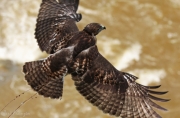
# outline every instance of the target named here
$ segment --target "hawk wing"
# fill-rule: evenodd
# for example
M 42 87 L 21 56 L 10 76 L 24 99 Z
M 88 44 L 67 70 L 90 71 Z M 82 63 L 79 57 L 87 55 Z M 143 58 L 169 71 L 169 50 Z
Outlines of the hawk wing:
M 155 94 L 159 95 L 167 93 L 168 92 L 161 92 L 153 91 L 150 89 L 155 89 L 161 86 L 144 86 L 137 83 L 134 81 L 138 78 L 130 74 L 116 70 L 98 51 L 97 47 L 96 46 L 92 46 L 92 47 L 82 52 L 77 56 L 75 64 L 72 66 L 76 69 L 76 73 L 72 73 L 72 78 L 75 82 L 76 87 L 79 92 L 91 103 L 96 106 L 101 110 L 106 113 L 117 116 L 121 116 L 123 118 L 161 118 L 161 116 L 156 113 L 152 108 L 153 107 L 158 108 L 156 109 L 166 110 L 166 109 L 158 105 L 154 102 L 151 100 L 154 100 L 164 102 L 169 101 L 165 99 L 158 98 L 150 94 Z
M 58 2 L 55 0 L 42 0 L 41 7 L 40 5 L 40 10 L 38 16 L 35 32 L 35 37 L 37 40 L 39 46 L 42 51 L 46 51 L 48 53 L 54 53 L 56 49 L 53 49 L 58 47 L 56 45 L 58 42 L 61 47 L 62 47 L 66 44 L 68 40 L 73 34 L 74 33 L 78 31 L 78 27 L 76 26 L 76 22 L 80 21 L 82 17 L 81 18 L 81 14 L 77 14 L 76 12 L 78 8 L 79 2 L 79 0 L 59 0 L 59 2 Z

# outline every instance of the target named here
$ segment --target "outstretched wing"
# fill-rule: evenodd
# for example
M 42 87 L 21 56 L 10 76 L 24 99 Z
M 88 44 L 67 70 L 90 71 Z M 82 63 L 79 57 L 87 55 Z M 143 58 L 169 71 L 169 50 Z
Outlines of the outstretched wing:
M 78 8 L 79 2 L 79 0 L 59 0 L 59 2 L 58 2 L 55 0 L 42 0 L 42 1 L 39 12 L 36 26 L 35 33 L 35 37 L 37 40 L 39 46 L 42 51 L 46 51 L 48 53 L 54 53 L 54 48 L 57 48 L 56 45 L 58 43 L 63 46 L 64 45 L 65 45 L 67 41 L 70 37 L 74 33 L 78 31 L 78 27 L 76 26 L 76 22 L 80 21 L 82 17 L 81 18 L 81 14 L 77 14 L 76 12 Z
M 155 94 L 159 95 L 167 93 L 168 92 L 160 92 L 149 90 L 151 89 L 155 89 L 161 86 L 144 86 L 137 83 L 134 81 L 138 78 L 130 74 L 116 70 L 98 51 L 97 47 L 95 46 L 94 46 L 82 52 L 77 56 L 76 61 L 73 67 L 76 68 L 76 73 L 72 73 L 72 78 L 75 82 L 76 87 L 79 92 L 91 103 L 96 106 L 101 110 L 106 113 L 117 116 L 121 116 L 123 118 L 161 118 L 161 116 L 156 113 L 153 109 L 152 107 L 154 107 L 162 110 L 166 110 L 166 109 L 158 105 L 151 100 L 154 100 L 164 102 L 169 101 L 164 99 L 158 98 L 150 94 Z

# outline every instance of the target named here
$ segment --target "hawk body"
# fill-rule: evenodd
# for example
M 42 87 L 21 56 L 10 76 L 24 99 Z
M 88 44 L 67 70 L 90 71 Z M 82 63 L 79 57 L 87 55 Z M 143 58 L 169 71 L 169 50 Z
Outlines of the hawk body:
M 98 23 L 90 23 L 82 30 L 80 32 L 78 28 L 75 23 L 80 21 L 82 17 L 80 13 L 76 13 L 79 4 L 79 0 L 42 0 L 42 2 L 38 16 L 37 21 L 35 32 L 35 37 L 41 50 L 46 52 L 50 54 L 47 58 L 36 61 L 30 62 L 26 62 L 23 67 L 23 71 L 25 74 L 25 78 L 34 91 L 45 97 L 56 98 L 62 98 L 63 90 L 63 83 L 64 79 L 67 74 L 71 74 L 74 81 L 76 87 L 80 94 L 86 98 L 89 102 L 96 106 L 105 113 L 108 113 L 112 115 L 119 116 L 123 118 L 162 118 L 153 109 L 153 107 L 162 110 L 166 110 L 166 109 L 156 104 L 154 101 L 159 101 L 164 102 L 168 101 L 168 100 L 155 97 L 151 94 L 161 95 L 168 92 L 159 92 L 151 90 L 161 86 L 144 86 L 135 82 L 138 78 L 130 74 L 118 70 L 107 60 L 100 54 L 96 45 L 96 35 L 106 28 Z

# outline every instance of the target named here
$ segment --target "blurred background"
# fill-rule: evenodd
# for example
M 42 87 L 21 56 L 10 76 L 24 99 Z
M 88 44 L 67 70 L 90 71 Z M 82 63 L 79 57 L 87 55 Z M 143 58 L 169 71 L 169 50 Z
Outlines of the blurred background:
M 169 91 L 168 95 L 164 95 L 161 97 L 171 99 L 171 101 L 164 103 L 157 103 L 168 109 L 168 113 L 154 109 L 164 118 L 179 118 L 180 114 L 180 96 L 179 92 L 180 86 L 180 0 L 87 0 L 80 0 L 80 4 L 78 12 L 83 14 L 83 20 L 77 24 L 81 31 L 85 25 L 92 22 L 97 22 L 106 26 L 106 30 L 103 31 L 97 36 L 98 42 L 97 44 L 102 55 L 106 57 L 118 70 L 125 71 L 135 75 L 140 78 L 138 82 L 145 85 L 162 85 L 159 91 Z M 40 52 L 39 48 L 34 37 L 34 32 L 38 11 L 40 6 L 41 0 L 0 0 L 0 97 L 0 110 L 9 102 L 24 91 L 30 89 L 25 80 L 22 71 L 22 67 L 24 62 L 36 60 L 48 56 L 44 53 Z M 55 100 L 38 96 L 32 99 L 18 109 L 12 118 L 38 118 L 42 117 L 47 118 L 108 118 L 113 117 L 103 113 L 93 106 L 78 93 L 70 76 L 66 76 L 65 80 L 63 97 L 62 100 Z M 16 99 L 0 113 L 0 118 L 5 118 L 25 100 L 26 100 L 36 92 L 29 90 Z

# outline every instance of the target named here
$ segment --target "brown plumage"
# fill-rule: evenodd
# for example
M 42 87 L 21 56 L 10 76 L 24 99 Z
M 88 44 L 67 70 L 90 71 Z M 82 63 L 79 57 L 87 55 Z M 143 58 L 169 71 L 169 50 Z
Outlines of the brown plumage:
M 168 101 L 168 100 L 155 97 L 150 94 L 155 94 L 160 95 L 168 92 L 160 92 L 150 90 L 155 89 L 161 86 L 144 86 L 139 84 L 135 82 L 138 78 L 130 74 L 123 72 L 119 71 L 99 53 L 98 49 L 96 45 L 96 35 L 106 28 L 98 23 L 91 23 L 86 26 L 82 31 L 79 31 L 77 25 L 76 27 L 76 22 L 80 21 L 82 17 L 81 14 L 76 13 L 78 8 L 79 0 L 58 0 L 58 2 L 55 0 L 42 0 L 42 2 L 37 21 L 35 32 L 35 36 L 37 40 L 39 46 L 42 51 L 45 51 L 50 54 L 47 58 L 41 60 L 30 62 L 26 62 L 23 67 L 23 71 L 25 74 L 25 78 L 34 91 L 45 97 L 56 98 L 62 98 L 63 90 L 63 84 L 64 78 L 67 74 L 71 74 L 76 86 L 77 90 L 91 103 L 96 106 L 101 110 L 106 113 L 124 118 L 162 118 L 154 111 L 152 107 L 157 108 L 161 110 L 167 110 L 157 104 L 151 100 L 154 100 L 164 102 Z
M 76 26 L 76 22 L 81 20 L 81 14 L 77 14 L 76 12 L 78 7 L 79 1 L 77 0 L 59 0 L 60 3 L 59 3 L 55 0 L 42 0 L 42 3 L 39 12 L 38 16 L 37 21 L 35 32 L 35 37 L 37 40 L 39 46 L 42 51 L 46 51 L 48 53 L 54 53 L 54 51 L 53 49 L 57 43 L 63 43 L 61 48 L 63 48 L 63 44 L 64 46 L 68 40 L 74 33 L 78 32 L 78 27 Z M 66 37 L 67 37 L 69 38 L 65 38 Z
M 37 22 L 35 35 L 40 48 L 42 51 L 46 51 L 48 53 L 54 53 L 44 59 L 38 61 L 30 62 L 26 62 L 23 67 L 23 71 L 25 74 L 25 78 L 30 86 L 37 92 L 45 97 L 58 98 L 62 97 L 63 83 L 63 78 L 69 73 L 71 73 L 71 68 L 69 67 L 69 63 L 82 51 L 96 44 L 96 40 L 95 36 L 102 30 L 106 28 L 98 23 L 93 23 L 89 24 L 80 32 L 75 24 L 75 22 L 80 20 L 81 15 L 74 13 L 77 9 L 78 0 L 74 1 L 67 1 L 65 0 L 59 3 L 54 0 L 43 0 L 38 17 Z M 56 19 L 60 19 L 55 24 Z M 51 27 L 57 24 L 57 27 Z M 52 10 L 49 9 L 53 6 Z M 51 32 L 50 30 L 55 31 Z
M 123 72 L 119 71 L 112 66 L 98 51 L 97 46 L 93 46 L 83 51 L 76 57 L 74 65 L 71 67 L 76 67 L 77 72 L 73 73 L 72 74 L 72 78 L 75 82 L 76 87 L 79 92 L 90 102 L 104 112 L 107 113 L 112 114 L 110 115 L 120 116 L 124 118 L 162 118 L 151 108 L 154 107 L 162 110 L 166 110 L 166 109 L 158 105 L 151 100 L 154 100 L 164 102 L 168 101 L 168 100 L 155 97 L 150 94 L 155 94 L 159 95 L 167 93 L 168 92 L 160 92 L 149 90 L 151 89 L 155 89 L 161 86 L 144 86 L 137 83 L 134 81 L 138 78 L 130 74 Z

